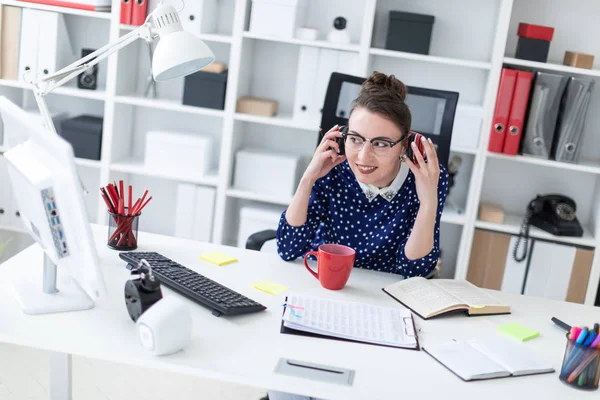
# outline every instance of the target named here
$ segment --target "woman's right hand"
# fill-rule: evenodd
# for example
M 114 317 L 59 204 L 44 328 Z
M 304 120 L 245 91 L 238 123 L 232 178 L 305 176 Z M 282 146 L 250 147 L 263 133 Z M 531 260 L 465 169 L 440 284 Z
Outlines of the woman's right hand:
M 324 136 L 321 142 L 316 149 L 312 159 L 304 173 L 304 178 L 310 179 L 313 182 L 328 174 L 335 166 L 345 161 L 346 157 L 345 155 L 338 155 L 339 150 L 339 146 L 335 139 L 343 137 L 339 130 L 339 126 L 335 124 Z

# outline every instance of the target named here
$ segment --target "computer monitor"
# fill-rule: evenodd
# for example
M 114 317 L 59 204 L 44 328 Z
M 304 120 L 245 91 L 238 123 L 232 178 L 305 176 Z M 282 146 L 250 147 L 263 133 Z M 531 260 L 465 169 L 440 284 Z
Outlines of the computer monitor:
M 41 314 L 90 309 L 107 294 L 83 199 L 83 190 L 76 170 L 72 146 L 8 99 L 2 95 L 0 99 L 0 113 L 4 127 L 4 132 L 12 146 L 4 153 L 12 188 L 25 228 L 43 250 L 44 257 L 36 265 L 23 265 L 22 268 L 37 268 L 40 272 L 33 281 L 15 282 L 15 291 L 23 311 L 28 314 Z M 57 280 L 57 271 L 61 276 Z
M 419 133 L 432 140 L 436 148 L 439 160 L 442 165 L 447 166 L 449 157 L 454 118 L 459 97 L 459 93 L 455 92 L 411 86 L 407 86 L 408 91 L 406 102 L 411 112 L 411 130 Z M 336 124 L 347 125 L 352 103 L 359 95 L 361 85 L 367 78 L 334 72 L 330 78 L 323 107 L 321 126 L 323 130 L 319 135 L 318 144 L 321 141 L 323 134 Z

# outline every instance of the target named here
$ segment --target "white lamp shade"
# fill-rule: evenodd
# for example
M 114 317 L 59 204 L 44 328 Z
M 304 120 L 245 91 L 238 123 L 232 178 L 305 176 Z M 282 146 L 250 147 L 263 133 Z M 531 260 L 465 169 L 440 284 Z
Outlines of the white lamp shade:
M 200 70 L 207 66 L 215 60 L 215 56 L 209 47 L 198 37 L 188 32 L 181 30 L 171 32 L 160 38 L 153 55 L 152 68 L 154 81 L 163 81 L 188 75 Z

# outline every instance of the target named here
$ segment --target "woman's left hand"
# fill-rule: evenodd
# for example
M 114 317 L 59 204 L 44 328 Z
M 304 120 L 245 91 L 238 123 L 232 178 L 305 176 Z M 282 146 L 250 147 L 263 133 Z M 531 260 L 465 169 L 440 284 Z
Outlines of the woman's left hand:
M 424 137 L 422 137 L 424 150 L 427 161 L 426 163 L 423 156 L 414 142 L 411 144 L 414 155 L 418 163 L 418 166 L 406 156 L 402 157 L 415 176 L 415 182 L 417 194 L 420 203 L 420 207 L 424 207 L 434 213 L 437 211 L 438 195 L 438 185 L 440 173 L 439 163 L 436 151 L 432 142 Z

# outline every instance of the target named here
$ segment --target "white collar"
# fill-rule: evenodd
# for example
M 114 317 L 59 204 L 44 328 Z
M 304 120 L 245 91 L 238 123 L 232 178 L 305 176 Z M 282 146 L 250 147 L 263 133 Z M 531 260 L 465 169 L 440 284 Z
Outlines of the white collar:
M 410 169 L 403 163 L 401 163 L 401 166 L 397 175 L 391 184 L 387 187 L 379 189 L 375 186 L 371 184 L 366 184 L 361 182 L 357 180 L 363 192 L 369 201 L 370 202 L 380 195 L 389 202 L 391 202 L 399 191 L 407 176 Z

